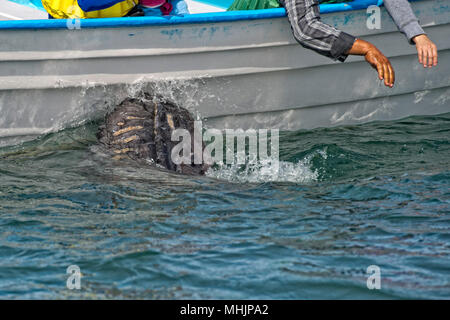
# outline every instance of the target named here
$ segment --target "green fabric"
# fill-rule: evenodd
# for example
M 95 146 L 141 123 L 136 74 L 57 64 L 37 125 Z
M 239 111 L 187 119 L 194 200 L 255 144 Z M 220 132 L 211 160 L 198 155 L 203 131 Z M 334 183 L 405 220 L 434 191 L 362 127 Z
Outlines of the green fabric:
M 281 7 L 277 0 L 235 0 L 232 4 L 227 10 L 228 11 L 250 10 L 263 9 L 276 8 Z M 334 3 L 350 2 L 354 0 L 319 0 L 319 2 L 323 4 Z
M 235 0 L 232 4 L 228 9 L 228 11 L 249 10 L 264 9 L 275 8 L 280 7 L 280 6 L 277 0 Z

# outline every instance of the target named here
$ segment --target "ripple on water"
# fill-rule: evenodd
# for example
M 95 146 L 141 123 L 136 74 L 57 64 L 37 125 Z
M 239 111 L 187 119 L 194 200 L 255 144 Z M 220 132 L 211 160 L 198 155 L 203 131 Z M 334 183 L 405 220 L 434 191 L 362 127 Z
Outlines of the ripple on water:
M 332 298 L 450 298 L 450 170 L 450 114 L 431 117 L 414 117 L 399 121 L 374 123 L 363 125 L 280 133 L 280 161 L 250 162 L 240 166 L 218 165 L 204 177 L 186 177 L 125 161 L 117 163 L 102 154 L 96 144 L 95 134 L 98 124 L 92 123 L 0 149 L 0 298 L 135 298 L 158 299 L 189 298 L 267 299 Z M 73 292 L 65 289 L 66 269 L 71 263 L 80 266 L 83 274 L 81 291 Z M 366 289 L 366 268 L 373 264 L 380 266 L 382 273 L 382 291 Z

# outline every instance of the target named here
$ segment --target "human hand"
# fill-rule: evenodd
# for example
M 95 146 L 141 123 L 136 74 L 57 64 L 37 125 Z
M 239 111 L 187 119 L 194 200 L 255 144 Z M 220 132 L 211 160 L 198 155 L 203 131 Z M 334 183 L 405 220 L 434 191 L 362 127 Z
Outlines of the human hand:
M 416 45 L 416 47 L 418 54 L 419 64 L 423 64 L 424 68 L 429 67 L 436 66 L 438 62 L 438 57 L 437 48 L 435 44 L 429 39 L 427 35 L 423 34 L 416 36 L 412 39 Z
M 377 70 L 380 80 L 384 80 L 385 85 L 392 88 L 394 86 L 395 78 L 395 73 L 393 68 L 390 62 L 375 46 L 371 46 L 365 54 L 365 59 L 371 66 Z
M 377 70 L 380 80 L 384 80 L 385 85 L 392 88 L 394 84 L 395 80 L 395 73 L 393 68 L 388 59 L 371 43 L 361 39 L 356 39 L 352 47 L 348 52 L 348 54 L 357 55 L 363 55 L 368 63 Z

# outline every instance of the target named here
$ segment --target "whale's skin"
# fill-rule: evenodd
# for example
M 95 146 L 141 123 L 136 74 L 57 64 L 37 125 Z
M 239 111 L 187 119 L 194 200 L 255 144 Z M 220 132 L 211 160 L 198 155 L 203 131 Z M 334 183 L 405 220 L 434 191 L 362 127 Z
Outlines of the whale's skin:
M 97 136 L 99 142 L 114 153 L 114 158 L 119 159 L 128 157 L 136 161 L 165 168 L 168 170 L 191 175 L 204 175 L 208 168 L 207 164 L 194 164 L 193 153 L 191 157 L 191 164 L 177 164 L 172 161 L 172 148 L 180 142 L 171 140 L 172 131 L 176 129 L 187 129 L 194 138 L 194 120 L 189 111 L 169 101 L 146 96 L 143 98 L 127 98 L 118 105 L 112 112 L 107 115 L 103 125 L 99 129 Z M 193 149 L 193 140 L 190 145 Z

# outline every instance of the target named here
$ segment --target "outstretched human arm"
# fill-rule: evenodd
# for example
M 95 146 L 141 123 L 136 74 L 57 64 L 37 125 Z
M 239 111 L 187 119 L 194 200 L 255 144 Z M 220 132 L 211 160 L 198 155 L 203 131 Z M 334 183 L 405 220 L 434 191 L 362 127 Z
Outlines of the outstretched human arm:
M 339 30 L 320 21 L 319 5 L 318 0 L 279 0 L 280 4 L 285 7 L 295 39 L 303 46 L 329 58 L 343 62 L 345 61 L 349 54 L 365 56 L 366 61 L 370 63 L 373 67 L 377 69 L 380 79 L 383 79 L 386 86 L 392 87 L 395 79 L 393 69 L 388 59 L 373 45 L 361 39 L 357 39 L 353 36 L 349 34 Z
M 429 67 L 436 66 L 438 62 L 438 55 L 436 46 L 428 37 L 425 32 L 419 24 L 419 22 L 407 0 L 384 0 L 384 6 L 401 32 L 405 34 L 410 44 L 415 44 L 418 54 L 419 63 L 423 64 L 424 67 Z

